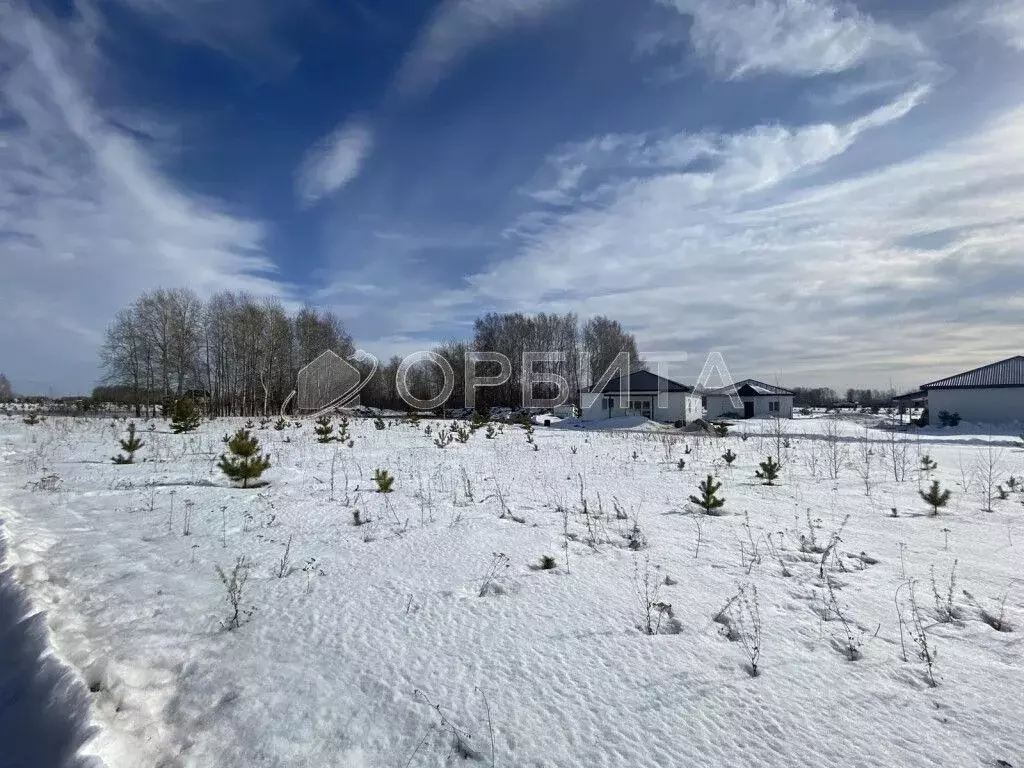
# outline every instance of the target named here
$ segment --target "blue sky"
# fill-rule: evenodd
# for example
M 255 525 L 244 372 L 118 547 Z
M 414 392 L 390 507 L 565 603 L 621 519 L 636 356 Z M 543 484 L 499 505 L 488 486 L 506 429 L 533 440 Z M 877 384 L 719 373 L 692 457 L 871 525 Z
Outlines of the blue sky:
M 894 3 L 815 0 L 347 0 L 99 0 L 44 3 L 16 0 L 0 5 L 0 364 L 18 389 L 84 390 L 97 379 L 96 351 L 112 314 L 150 287 L 186 285 L 205 296 L 227 288 L 327 306 L 340 313 L 361 346 L 382 357 L 469 334 L 473 317 L 485 311 L 574 311 L 620 318 L 651 359 L 689 357 L 695 374 L 708 351 L 721 350 L 735 375 L 798 384 L 907 387 L 1021 351 L 1024 299 L 1024 0 Z

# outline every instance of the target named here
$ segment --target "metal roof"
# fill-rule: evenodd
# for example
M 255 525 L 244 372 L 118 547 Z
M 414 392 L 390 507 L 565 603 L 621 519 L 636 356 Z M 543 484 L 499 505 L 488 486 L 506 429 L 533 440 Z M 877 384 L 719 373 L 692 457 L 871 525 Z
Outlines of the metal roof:
M 690 392 L 693 388 L 657 375 L 646 370 L 639 370 L 627 375 L 612 380 L 601 390 L 602 394 L 620 393 L 624 391 L 635 393 L 684 392 Z M 629 388 L 624 390 L 624 385 Z
M 1024 356 L 1018 355 L 1013 357 L 923 385 L 921 389 L 980 388 L 1024 387 Z
M 753 379 L 746 379 L 733 384 L 735 385 L 705 390 L 703 394 L 712 395 L 730 395 L 734 393 L 749 396 L 770 396 L 774 395 L 793 396 L 794 392 Z
M 915 402 L 927 399 L 927 394 L 924 390 L 919 390 L 895 396 L 892 399 L 897 402 Z

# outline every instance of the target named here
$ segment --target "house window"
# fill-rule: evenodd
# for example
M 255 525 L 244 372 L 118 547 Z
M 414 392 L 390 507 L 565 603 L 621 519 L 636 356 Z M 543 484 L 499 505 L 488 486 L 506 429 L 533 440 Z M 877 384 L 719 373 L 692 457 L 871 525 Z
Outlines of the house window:
M 614 405 L 614 399 L 610 397 L 604 399 L 604 408 L 608 410 L 613 409 Z
M 780 409 L 780 405 L 778 401 L 769 401 L 768 408 L 769 412 L 778 412 Z

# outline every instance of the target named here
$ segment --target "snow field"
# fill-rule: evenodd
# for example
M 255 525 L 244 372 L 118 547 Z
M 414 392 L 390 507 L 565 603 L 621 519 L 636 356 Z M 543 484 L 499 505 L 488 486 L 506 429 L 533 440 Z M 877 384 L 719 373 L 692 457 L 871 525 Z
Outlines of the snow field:
M 982 469 L 995 459 L 1000 482 L 1024 474 L 1024 454 L 1003 437 L 991 447 L 928 436 L 906 443 L 910 468 L 903 483 L 893 480 L 887 433 L 840 421 L 836 441 L 823 440 L 825 420 L 796 420 L 778 486 L 766 487 L 753 478 L 757 463 L 773 450 L 772 422 L 744 423 L 745 436 L 711 439 L 651 430 L 611 432 L 535 428 L 536 452 L 519 426 L 438 449 L 423 427 L 352 419 L 353 447 L 316 444 L 310 421 L 283 431 L 255 430 L 274 463 L 259 490 L 232 489 L 215 468 L 221 437 L 244 420 L 218 419 L 190 435 L 170 435 L 163 422 L 138 422 L 145 445 L 132 466 L 110 464 L 125 423 L 53 418 L 33 428 L 14 418 L 0 422 L 4 459 L 0 498 L 24 584 L 47 619 L 55 648 L 92 691 L 92 718 L 101 730 L 84 751 L 119 766 L 443 766 L 463 763 L 508 766 L 689 766 L 748 765 L 979 766 L 1024 763 L 1022 684 L 1024 680 L 1024 511 L 1019 493 L 986 507 Z M 742 642 L 731 642 L 714 618 L 740 587 L 755 588 L 762 627 L 760 676 L 751 678 Z M 904 662 L 894 595 L 912 577 L 928 639 L 938 650 L 932 688 L 910 639 Z M 240 555 L 250 561 L 243 605 L 257 610 L 238 631 L 221 630 L 230 609 L 214 565 L 229 571 Z M 846 634 L 820 577 L 821 555 L 800 551 L 813 532 L 819 550 L 836 532 L 842 538 L 825 571 L 841 611 L 862 643 L 863 658 L 852 662 L 842 652 Z M 955 494 L 937 519 L 918 496 L 920 451 L 939 463 L 932 475 Z M 677 634 L 643 634 L 646 574 L 680 625 Z M 726 516 L 701 518 L 686 501 L 709 471 L 722 482 Z M 989 608 L 1006 596 L 1005 619 L 1014 632 L 995 632 L 959 592 L 965 588 Z M 955 560 L 957 623 L 939 623 L 930 577 L 945 593 Z M 371 474 L 380 466 L 397 477 L 393 494 L 375 494 Z M 839 478 L 831 478 L 821 454 L 839 451 Z M 634 552 L 626 538 L 636 524 L 648 546 Z M 542 554 L 558 559 L 554 571 L 536 568 Z M 871 448 L 869 479 L 863 479 L 863 445 Z M 730 468 L 719 457 L 728 447 L 739 457 Z M 633 519 L 616 520 L 616 505 Z

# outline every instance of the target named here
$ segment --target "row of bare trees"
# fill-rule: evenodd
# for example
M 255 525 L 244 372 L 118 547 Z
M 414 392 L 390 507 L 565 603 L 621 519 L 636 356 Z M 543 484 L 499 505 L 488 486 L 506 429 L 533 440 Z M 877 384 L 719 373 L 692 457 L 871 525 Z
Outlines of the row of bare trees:
M 157 290 L 145 294 L 118 314 L 108 328 L 101 355 L 106 385 L 95 394 L 134 405 L 137 415 L 152 414 L 157 404 L 189 394 L 201 397 L 211 415 L 267 415 L 277 409 L 293 388 L 298 370 L 328 348 L 346 356 L 353 351 L 351 338 L 336 315 L 307 308 L 290 317 L 279 303 L 273 300 L 258 300 L 244 293 L 221 293 L 204 303 L 188 289 Z
M 616 321 L 598 315 L 582 322 L 575 313 L 558 314 L 540 313 L 535 315 L 489 313 L 475 320 L 473 341 L 448 341 L 429 350 L 444 359 L 454 373 L 454 387 L 444 404 L 445 408 L 461 408 L 470 403 L 479 410 L 495 407 L 513 407 L 522 402 L 522 382 L 531 372 L 552 374 L 561 378 L 567 385 L 570 402 L 578 404 L 580 389 L 599 379 L 620 353 L 628 354 L 632 368 L 641 365 L 635 338 Z M 466 398 L 467 358 L 472 358 L 476 353 L 496 353 L 505 357 L 511 365 L 506 382 L 498 386 L 479 387 Z M 385 364 L 361 393 L 362 403 L 397 409 L 405 407 L 395 384 L 402 359 L 395 357 Z M 428 400 L 438 395 L 444 386 L 443 373 L 436 364 L 424 362 L 412 367 L 405 376 L 410 392 L 420 400 Z M 479 378 L 499 377 L 502 373 L 501 363 L 478 359 L 468 367 Z M 541 384 L 532 389 L 536 397 L 554 397 L 557 387 Z M 531 361 L 524 358 L 524 353 L 551 356 Z
M 332 313 L 306 308 L 290 316 L 277 301 L 257 299 L 244 293 L 221 293 L 204 302 L 187 289 L 158 289 L 145 294 L 119 313 L 108 328 L 101 354 L 106 386 L 98 387 L 95 396 L 132 405 L 138 414 L 152 414 L 158 404 L 189 394 L 203 401 L 211 415 L 269 415 L 277 411 L 295 387 L 298 370 L 328 349 L 348 358 L 354 351 L 352 339 L 339 319 Z M 464 406 L 466 358 L 476 352 L 500 353 L 513 366 L 506 384 L 476 390 L 476 407 L 513 406 L 520 402 L 525 352 L 552 353 L 557 358 L 529 364 L 533 371 L 555 374 L 565 379 L 574 402 L 581 387 L 598 379 L 619 353 L 626 352 L 634 366 L 640 364 L 635 338 L 616 321 L 601 316 L 582 321 L 574 314 L 488 314 L 476 320 L 473 340 L 442 343 L 430 350 L 446 360 L 454 373 L 454 388 L 444 405 L 450 408 Z M 400 409 L 405 407 L 395 382 L 402 359 L 396 357 L 382 365 L 361 393 L 362 404 Z M 422 362 L 410 368 L 406 377 L 411 393 L 421 400 L 429 400 L 443 390 L 442 372 L 434 363 Z M 494 362 L 480 362 L 474 368 L 479 377 L 498 375 L 500 367 Z

